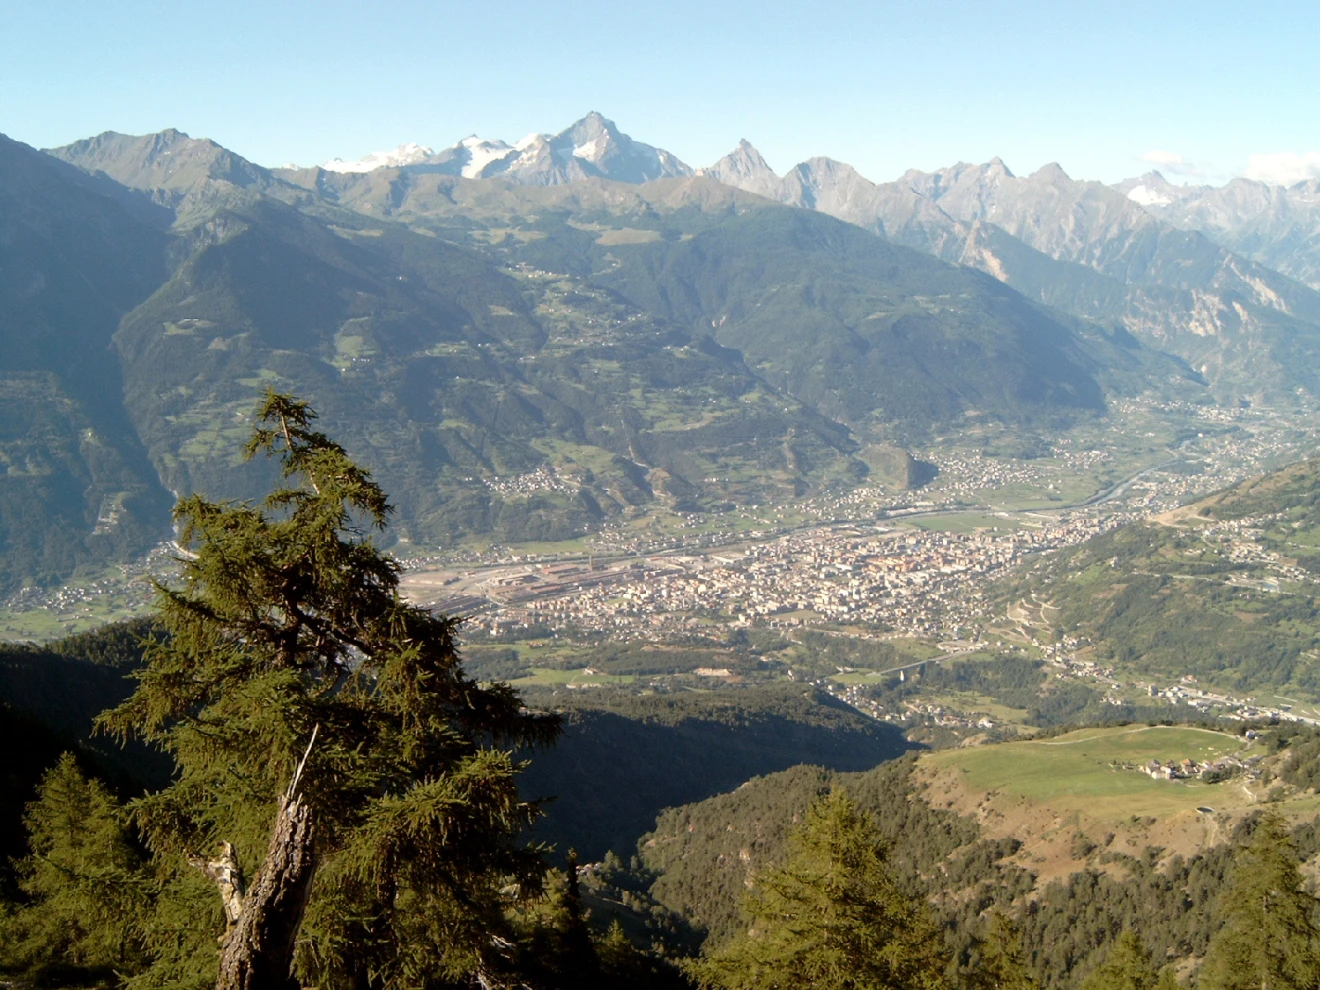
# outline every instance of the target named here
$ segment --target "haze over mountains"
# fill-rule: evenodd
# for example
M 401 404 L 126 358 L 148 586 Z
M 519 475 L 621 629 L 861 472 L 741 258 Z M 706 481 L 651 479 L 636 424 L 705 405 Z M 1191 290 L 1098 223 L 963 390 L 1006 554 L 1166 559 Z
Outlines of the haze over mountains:
M 502 177 L 522 184 L 553 185 L 593 176 L 626 182 L 706 174 L 724 183 L 794 205 L 809 206 L 858 223 L 884 219 L 886 233 L 904 225 L 903 203 L 939 228 L 941 211 L 950 219 L 965 219 L 976 210 L 957 197 L 938 204 L 938 212 L 919 209 L 904 190 L 927 200 L 942 200 L 952 176 L 964 181 L 969 172 L 980 172 L 992 182 L 1014 177 L 998 157 L 978 169 L 961 163 L 933 174 L 910 171 L 895 182 L 878 185 L 863 178 L 851 166 L 826 158 L 810 158 L 780 177 L 747 139 L 720 161 L 706 168 L 692 168 L 667 151 L 632 140 L 601 114 L 593 112 L 556 135 L 531 134 L 514 144 L 471 136 L 437 153 L 415 142 L 349 162 L 337 158 L 321 167 L 328 171 L 360 173 L 384 167 L 405 167 L 473 178 Z M 1172 184 L 1157 170 L 1111 187 L 1152 215 L 1184 230 L 1198 230 L 1228 249 L 1320 289 L 1320 180 L 1302 181 L 1288 188 L 1240 177 L 1221 187 Z M 992 211 L 1004 205 L 978 196 L 981 206 Z M 1058 178 L 1058 165 L 1040 170 L 1049 178 Z
M 9 140 L 0 144 L 0 238 L 8 247 L 0 287 L 5 408 L 0 532 L 14 581 L 55 580 L 77 565 L 141 549 L 166 532 L 171 491 L 245 497 L 263 489 L 261 469 L 235 469 L 250 409 L 267 384 L 298 391 L 324 413 L 326 428 L 372 468 L 400 505 L 396 533 L 421 548 L 480 532 L 498 540 L 563 539 L 655 507 L 708 513 L 856 483 L 868 477 L 868 448 L 992 422 L 1034 430 L 1102 416 L 1120 395 L 1288 404 L 1320 394 L 1320 292 L 1306 281 L 1317 251 L 1310 186 L 1169 193 L 1152 178 L 1124 189 L 1071 180 L 1055 165 L 1020 179 L 998 160 L 873 184 L 842 163 L 813 158 L 780 177 L 747 142 L 710 168 L 694 169 L 593 113 L 557 135 L 536 135 L 514 144 L 469 138 L 437 153 L 418 146 L 320 169 L 268 169 L 174 129 L 140 137 L 108 133 L 43 153 Z
M 1303 182 L 1287 189 L 1241 178 L 1222 188 L 1175 186 L 1157 172 L 1110 187 L 1071 179 L 1055 164 L 1018 178 L 997 158 L 982 166 L 956 165 L 931 174 L 912 171 L 892 183 L 873 184 L 847 164 L 815 157 L 779 176 L 747 140 L 710 168 L 692 169 L 668 153 L 631 140 L 595 112 L 556 136 L 532 135 L 516 145 L 470 138 L 437 154 L 389 159 L 411 175 L 431 170 L 471 178 L 501 177 L 518 184 L 554 185 L 593 176 L 630 183 L 671 176 L 700 175 L 790 205 L 814 209 L 853 223 L 898 243 L 991 273 L 1029 296 L 1089 320 L 1113 322 L 1180 355 L 1229 392 L 1248 397 L 1259 384 L 1317 386 L 1308 369 L 1277 373 L 1296 356 L 1269 339 L 1273 333 L 1310 336 L 1320 308 L 1320 182 Z M 377 163 L 369 159 L 354 163 L 331 163 L 327 169 L 362 171 Z

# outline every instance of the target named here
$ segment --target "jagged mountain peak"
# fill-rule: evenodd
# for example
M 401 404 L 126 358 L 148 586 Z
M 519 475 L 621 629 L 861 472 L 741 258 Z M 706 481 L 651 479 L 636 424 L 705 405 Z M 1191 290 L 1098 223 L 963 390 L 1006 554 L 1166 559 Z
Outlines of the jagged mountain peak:
M 621 133 L 615 124 L 594 110 L 549 140 L 559 157 L 570 157 L 597 164 L 632 140 Z
M 736 148 L 712 165 L 698 170 L 696 174 L 712 178 L 719 182 L 758 194 L 773 197 L 782 181 L 759 152 L 747 139 L 742 138 Z
M 622 136 L 614 122 L 606 117 L 598 111 L 593 110 L 572 124 L 557 136 L 569 136 L 578 141 L 592 140 L 602 137 L 608 137 L 618 141 Z
M 583 177 L 598 177 L 627 182 L 643 182 L 658 178 L 693 175 L 693 170 L 667 151 L 634 140 L 619 130 L 613 121 L 594 110 L 549 140 L 549 149 L 564 178 L 555 173 L 551 184 Z M 517 171 L 516 165 L 509 170 Z
M 736 148 L 727 155 L 725 159 L 747 162 L 758 168 L 773 172 L 771 167 L 759 151 L 748 139 L 742 138 Z
M 1069 183 L 1073 181 L 1059 163 L 1051 162 L 1042 166 L 1029 176 L 1030 180 L 1047 182 L 1052 184 L 1059 183 Z

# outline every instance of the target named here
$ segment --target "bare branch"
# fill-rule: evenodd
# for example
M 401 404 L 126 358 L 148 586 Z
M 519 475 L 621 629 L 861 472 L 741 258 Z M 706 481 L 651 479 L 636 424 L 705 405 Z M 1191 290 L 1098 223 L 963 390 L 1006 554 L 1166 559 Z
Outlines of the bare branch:
M 292 801 L 297 791 L 302 773 L 314 745 L 319 728 L 319 722 L 314 728 L 304 755 L 297 767 L 295 773 L 288 786 L 285 796 L 285 801 Z

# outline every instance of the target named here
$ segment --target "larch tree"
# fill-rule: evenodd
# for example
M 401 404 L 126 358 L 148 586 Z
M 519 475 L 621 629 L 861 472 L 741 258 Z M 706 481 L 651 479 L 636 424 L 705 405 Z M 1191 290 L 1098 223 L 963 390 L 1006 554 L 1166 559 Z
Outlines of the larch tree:
M 185 557 L 179 586 L 157 588 L 157 616 L 166 636 L 150 647 L 135 694 L 100 719 L 102 730 L 156 742 L 173 756 L 177 769 L 171 786 L 130 803 L 131 814 L 158 866 L 159 902 L 151 935 L 154 964 L 133 980 L 136 987 L 216 984 L 219 990 L 292 990 L 302 985 L 334 988 L 500 986 L 516 954 L 508 916 L 512 903 L 537 891 L 545 872 L 538 850 L 522 845 L 519 834 L 539 813 L 516 792 L 518 748 L 550 742 L 558 732 L 558 719 L 527 711 L 507 684 L 479 685 L 465 675 L 454 645 L 455 622 L 403 601 L 399 593 L 400 565 L 371 542 L 370 531 L 383 528 L 391 509 L 381 488 L 334 442 L 313 428 L 314 412 L 302 401 L 273 392 L 266 395 L 247 454 L 277 457 L 284 482 L 259 505 L 216 502 L 196 494 L 180 501 L 174 513 Z
M 967 982 L 975 990 L 1038 990 L 1023 947 L 1019 928 L 1007 914 L 996 908 L 989 912 L 982 937 L 977 940 L 977 955 Z
M 1303 889 L 1298 855 L 1284 817 L 1270 809 L 1259 818 L 1249 842 L 1239 850 L 1228 885 L 1219 900 L 1219 930 L 1212 940 L 1198 976 L 1198 985 L 1209 990 L 1316 990 L 1320 985 L 1320 930 L 1317 926 L 1317 900 Z
M 809 987 L 819 990 L 935 990 L 945 985 L 942 937 L 924 903 L 903 894 L 889 872 L 874 822 L 839 788 L 813 804 L 800 827 L 791 834 L 787 864 L 758 876 L 744 906 L 750 921 L 748 931 L 692 969 L 702 987 L 724 990 L 786 990 Z
M 27 972 L 39 985 L 58 982 L 89 983 L 140 966 L 145 960 L 145 924 L 153 888 L 142 872 L 142 850 L 133 842 L 123 807 L 101 783 L 84 775 L 72 754 L 66 754 L 43 776 L 37 799 L 28 806 L 25 822 L 29 833 L 30 854 L 15 862 L 19 887 L 29 907 L 0 922 L 0 961 L 13 969 Z
M 1134 932 L 1125 930 L 1110 948 L 1103 960 L 1082 983 L 1082 990 L 1176 990 L 1177 984 L 1173 977 L 1172 969 L 1167 967 L 1162 970 L 1155 964 L 1149 951 Z

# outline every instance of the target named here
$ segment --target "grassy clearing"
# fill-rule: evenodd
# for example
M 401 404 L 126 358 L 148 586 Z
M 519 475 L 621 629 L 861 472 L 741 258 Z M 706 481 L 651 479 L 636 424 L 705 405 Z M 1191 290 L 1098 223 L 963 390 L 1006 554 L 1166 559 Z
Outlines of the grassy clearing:
M 596 240 L 597 245 L 608 246 L 642 244 L 661 240 L 661 231 L 653 230 L 646 230 L 624 227 L 619 229 L 604 230 Z
M 1257 798 L 1236 779 L 1214 784 L 1186 781 L 1155 780 L 1140 771 L 1117 769 L 1115 764 L 1143 764 L 1152 759 L 1181 761 L 1184 757 L 1200 761 L 1242 751 L 1247 744 L 1239 737 L 1191 727 L 1144 726 L 1083 730 L 1048 739 L 933 753 L 921 759 L 935 773 L 958 775 L 962 787 L 973 793 L 995 793 L 996 799 L 1047 805 L 1057 814 L 1078 813 L 1088 819 L 1120 821 L 1133 816 L 1166 816 L 1208 805 L 1220 810 L 1252 804 Z

